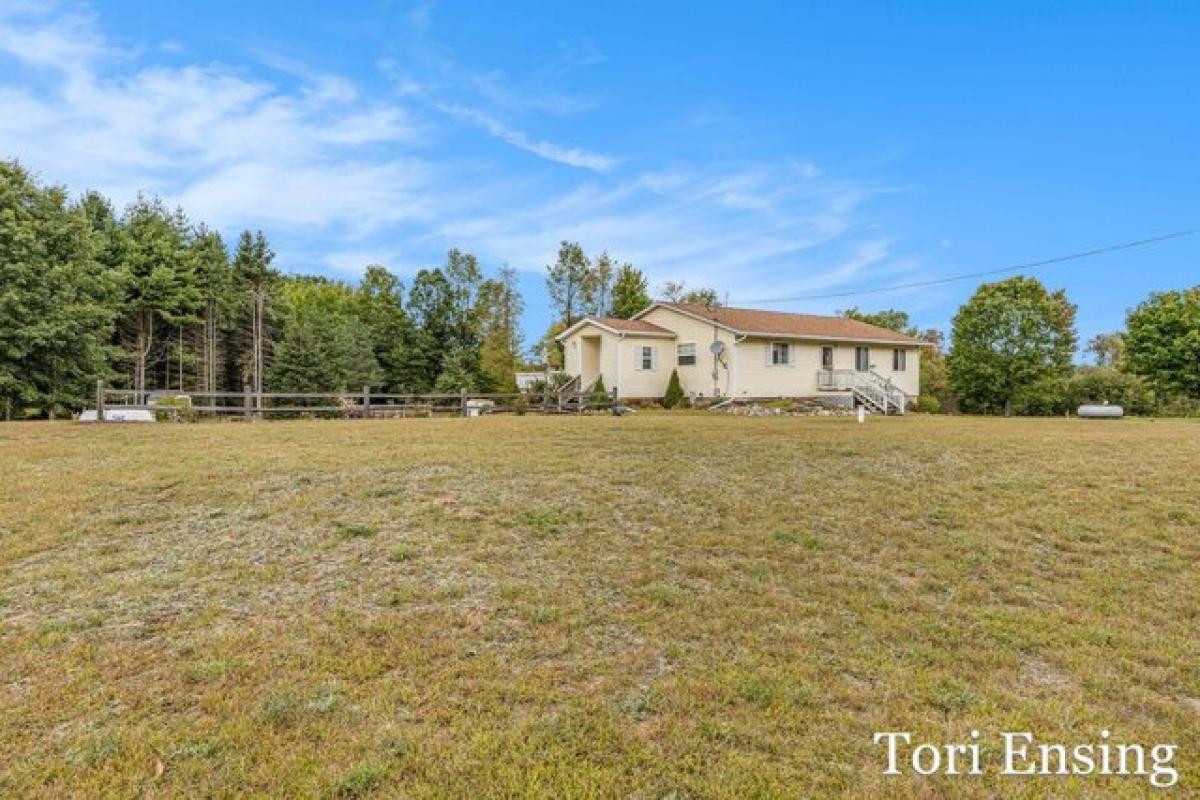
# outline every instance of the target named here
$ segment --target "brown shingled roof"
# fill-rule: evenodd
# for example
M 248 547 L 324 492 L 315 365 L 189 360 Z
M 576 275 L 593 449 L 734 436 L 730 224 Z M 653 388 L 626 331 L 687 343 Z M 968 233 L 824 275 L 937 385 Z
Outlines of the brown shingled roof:
M 759 335 L 771 334 L 798 337 L 891 342 L 920 345 L 922 341 L 888 329 L 844 317 L 811 315 L 728 307 L 710 309 L 703 305 L 675 303 L 659 303 L 664 307 L 671 308 L 708 320 L 715 320 L 719 324 L 741 333 Z
M 613 317 L 587 317 L 587 319 L 616 330 L 623 331 L 668 334 L 673 334 L 673 332 L 654 324 L 641 320 L 626 319 Z

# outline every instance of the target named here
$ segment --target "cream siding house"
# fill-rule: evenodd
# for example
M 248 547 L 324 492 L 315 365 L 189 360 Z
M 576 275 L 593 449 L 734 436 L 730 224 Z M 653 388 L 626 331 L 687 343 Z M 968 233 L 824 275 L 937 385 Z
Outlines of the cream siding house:
M 564 370 L 588 388 L 602 377 L 605 388 L 623 398 L 640 399 L 662 398 L 673 369 L 677 370 L 685 392 L 695 397 L 768 398 L 822 397 L 843 402 L 859 402 L 888 413 L 899 411 L 919 394 L 920 350 L 929 343 L 851 319 L 732 308 L 715 308 L 683 304 L 655 303 L 629 320 L 602 317 L 582 319 L 556 337 L 564 345 Z

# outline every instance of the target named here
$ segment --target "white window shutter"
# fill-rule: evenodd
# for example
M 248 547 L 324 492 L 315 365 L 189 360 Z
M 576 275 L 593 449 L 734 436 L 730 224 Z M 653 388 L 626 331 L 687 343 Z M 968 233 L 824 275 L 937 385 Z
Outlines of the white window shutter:
M 650 347 L 651 359 L 651 369 L 657 372 L 659 365 L 658 357 L 659 353 L 657 347 Z
M 790 343 L 787 345 L 788 353 L 788 366 L 792 368 L 796 367 L 797 359 L 797 347 L 794 343 Z
M 767 342 L 765 346 L 765 367 L 772 367 L 773 342 Z

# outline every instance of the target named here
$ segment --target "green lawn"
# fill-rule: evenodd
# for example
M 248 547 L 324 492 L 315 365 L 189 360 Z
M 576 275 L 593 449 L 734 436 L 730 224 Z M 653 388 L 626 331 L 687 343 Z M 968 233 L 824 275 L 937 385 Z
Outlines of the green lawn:
M 973 727 L 994 743 L 1002 730 L 1033 730 L 1041 741 L 1088 742 L 1107 727 L 1115 740 L 1178 744 L 1176 797 L 1200 793 L 1200 424 L 1171 421 L 1016 420 L 918 417 L 853 420 L 642 414 L 630 418 L 564 417 L 85 426 L 59 422 L 0 426 L 0 796 L 666 797 L 1147 795 L 1147 779 L 885 778 L 876 730 L 908 730 L 920 741 L 964 741 Z

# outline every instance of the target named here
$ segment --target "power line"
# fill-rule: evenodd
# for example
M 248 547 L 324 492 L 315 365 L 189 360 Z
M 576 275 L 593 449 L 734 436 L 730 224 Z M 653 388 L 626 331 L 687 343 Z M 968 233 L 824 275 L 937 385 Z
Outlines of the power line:
M 807 300 L 839 298 L 881 293 L 944 284 L 993 275 L 1032 269 L 1069 261 L 1082 259 L 1111 252 L 1134 248 L 1169 240 L 1186 237 L 1200 233 L 1200 228 L 1190 228 L 1148 238 L 1114 244 L 1022 264 L 934 279 L 857 290 L 800 295 L 790 297 L 732 301 L 743 305 L 781 303 Z

